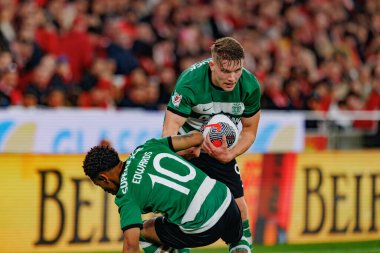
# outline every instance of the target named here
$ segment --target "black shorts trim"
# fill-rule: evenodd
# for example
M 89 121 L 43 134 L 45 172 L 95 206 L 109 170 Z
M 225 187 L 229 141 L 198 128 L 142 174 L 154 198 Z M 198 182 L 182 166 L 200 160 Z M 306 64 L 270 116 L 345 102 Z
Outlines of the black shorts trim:
M 225 184 L 230 190 L 235 199 L 244 196 L 243 184 L 242 181 L 237 163 L 235 159 L 230 162 L 226 164 L 222 164 L 217 160 L 206 153 L 201 153 L 200 156 L 189 160 L 193 164 L 204 172 L 210 177 Z
M 195 234 L 188 234 L 183 232 L 178 225 L 175 224 L 168 221 L 168 219 L 162 216 L 155 218 L 155 230 L 161 242 L 164 246 L 172 247 L 177 249 L 201 247 L 212 244 L 220 238 L 228 244 L 237 242 L 241 239 L 243 231 L 241 216 L 239 209 L 236 204 L 236 202 L 232 199 L 230 204 L 223 215 L 213 227 L 201 233 Z

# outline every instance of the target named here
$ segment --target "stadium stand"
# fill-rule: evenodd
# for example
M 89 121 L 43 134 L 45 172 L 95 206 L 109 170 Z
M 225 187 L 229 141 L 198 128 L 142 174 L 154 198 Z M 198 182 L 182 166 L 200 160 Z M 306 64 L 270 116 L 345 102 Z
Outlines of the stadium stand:
M 115 108 L 143 108 L 147 110 L 164 110 L 178 74 L 192 63 L 209 56 L 209 47 L 216 38 L 223 36 L 232 36 L 241 41 L 246 51 L 245 67 L 257 75 L 262 87 L 262 108 L 270 110 L 289 110 L 306 111 L 308 116 L 307 128 L 321 130 L 321 121 L 334 119 L 334 127 L 340 130 L 348 129 L 352 132 L 370 133 L 365 146 L 380 146 L 377 116 L 359 120 L 345 117 L 352 112 L 377 112 L 380 107 L 380 1 L 373 0 L 173 0 L 6 0 L 0 3 L 0 106 L 42 107 Z

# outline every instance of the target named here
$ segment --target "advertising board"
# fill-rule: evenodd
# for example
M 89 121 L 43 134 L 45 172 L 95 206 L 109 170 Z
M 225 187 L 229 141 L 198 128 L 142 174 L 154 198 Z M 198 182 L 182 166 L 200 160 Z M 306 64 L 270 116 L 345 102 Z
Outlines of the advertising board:
M 127 153 L 150 138 L 156 138 L 161 136 L 164 113 L 139 110 L 118 111 L 114 110 L 76 110 L 72 109 L 56 110 L 42 110 L 34 109 L 28 110 L 8 109 L 0 110 L 0 153 L 24 153 L 69 154 L 83 153 L 103 140 L 108 140 L 120 153 Z M 301 152 L 304 148 L 304 119 L 302 114 L 266 112 L 261 116 L 256 142 L 247 152 L 250 153 L 279 152 Z
M 291 207 L 290 225 L 287 235 L 288 243 L 310 243 L 336 241 L 376 240 L 380 238 L 380 151 L 358 151 L 307 153 L 299 154 L 297 159 L 293 199 Z
M 53 155 L 1 154 L 0 159 L 1 168 L 0 175 L 4 180 L 0 187 L 1 209 L 0 222 L 0 252 L 20 253 L 31 252 L 50 252 L 120 251 L 122 247 L 122 233 L 119 223 L 119 214 L 112 195 L 107 194 L 93 184 L 83 173 L 82 164 L 85 155 Z M 261 168 L 261 155 L 253 155 L 242 158 L 240 169 L 246 184 L 246 197 L 248 201 L 256 202 Z M 221 246 L 226 244 L 220 241 L 212 246 Z M 256 213 L 252 205 L 251 216 Z M 121 159 L 126 159 L 128 155 L 123 155 Z M 152 216 L 148 214 L 144 217 Z M 255 220 L 253 215 L 251 220 Z

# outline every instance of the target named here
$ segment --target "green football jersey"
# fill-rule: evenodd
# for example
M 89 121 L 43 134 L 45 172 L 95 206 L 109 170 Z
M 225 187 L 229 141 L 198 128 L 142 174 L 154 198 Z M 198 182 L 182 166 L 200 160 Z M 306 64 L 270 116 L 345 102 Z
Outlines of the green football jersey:
M 198 233 L 206 230 L 212 227 L 220 218 L 230 203 L 231 199 L 231 194 L 225 185 L 211 178 L 172 151 L 171 146 L 171 137 L 159 139 L 152 139 L 148 141 L 134 150 L 126 161 L 124 167 L 120 180 L 120 187 L 116 196 L 115 202 L 119 209 L 120 219 L 122 229 L 138 224 L 142 224 L 141 214 L 152 212 L 163 214 L 171 222 L 180 226 L 183 231 L 187 233 Z
M 211 71 L 208 65 L 211 58 L 194 64 L 182 73 L 177 81 L 176 86 L 169 101 L 167 109 L 177 114 L 187 118 L 186 122 L 179 131 L 180 135 L 195 129 L 200 130 L 201 126 L 206 123 L 213 115 L 220 114 L 224 114 L 230 117 L 233 122 L 237 125 L 242 117 L 250 117 L 256 114 L 260 109 L 260 100 L 261 96 L 259 83 L 253 74 L 243 68 L 242 74 L 233 91 L 227 92 L 213 85 L 211 81 Z

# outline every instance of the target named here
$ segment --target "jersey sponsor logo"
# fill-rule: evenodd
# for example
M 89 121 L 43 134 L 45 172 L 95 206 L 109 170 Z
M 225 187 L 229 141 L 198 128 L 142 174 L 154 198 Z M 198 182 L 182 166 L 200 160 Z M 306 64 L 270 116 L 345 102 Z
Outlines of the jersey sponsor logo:
M 127 165 L 121 177 L 120 186 L 121 189 L 123 194 L 126 194 L 128 190 L 128 186 L 127 177 L 128 172 L 127 169 L 128 171 Z
M 125 194 L 127 193 L 128 189 L 128 184 L 127 180 L 128 170 L 132 159 L 135 159 L 136 154 L 144 148 L 137 148 L 131 153 L 129 158 L 126 161 L 124 172 L 123 172 L 121 177 L 120 188 L 122 189 L 122 193 Z
M 200 62 L 194 64 L 189 67 L 189 71 L 193 71 L 198 68 L 204 65 L 209 63 L 211 60 L 211 58 L 204 60 Z
M 192 107 L 192 111 L 196 113 L 205 115 L 216 114 L 221 114 L 219 113 L 235 115 L 236 117 L 240 117 L 242 114 L 245 108 L 244 104 L 241 102 L 209 102 L 211 103 L 199 104 L 198 104 Z
M 240 118 L 233 117 L 229 117 L 234 124 L 237 125 L 238 125 L 241 120 Z
M 179 107 L 180 103 L 182 99 L 182 95 L 181 95 L 176 92 L 175 91 L 172 97 L 172 102 L 175 107 Z
M 186 122 L 189 126 L 195 129 L 199 130 L 203 127 L 202 126 L 206 125 L 213 116 L 217 114 L 210 114 L 208 115 L 201 115 L 199 118 L 189 117 Z M 238 125 L 241 119 L 239 118 L 241 117 L 234 117 L 229 115 L 225 115 L 228 116 L 235 125 Z M 185 129 L 187 129 L 182 127 L 181 127 L 179 131 L 180 134 L 183 134 L 187 132 Z
M 234 167 L 234 169 L 237 175 L 238 173 L 240 176 L 240 171 L 238 167 L 238 166 L 237 162 Z
M 131 159 L 135 159 L 136 154 L 144 148 L 140 148 L 142 147 L 136 149 L 131 153 L 129 158 Z

